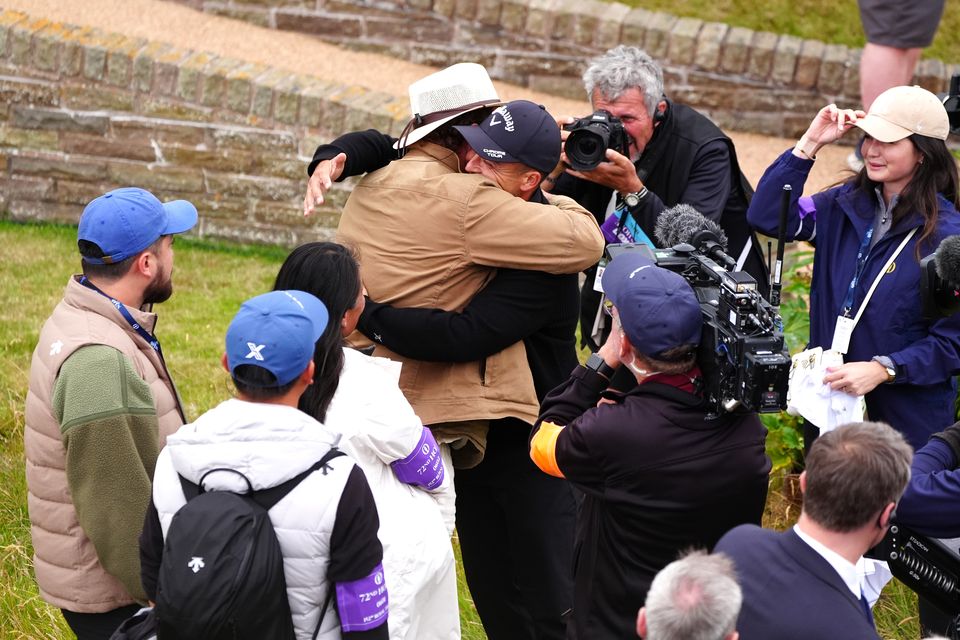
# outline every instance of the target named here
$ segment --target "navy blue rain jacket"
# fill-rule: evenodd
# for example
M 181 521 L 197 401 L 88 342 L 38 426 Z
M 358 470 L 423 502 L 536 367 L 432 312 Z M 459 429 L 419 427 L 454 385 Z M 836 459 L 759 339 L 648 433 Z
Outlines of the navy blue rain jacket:
M 906 492 L 897 505 L 896 521 L 925 535 L 940 538 L 960 538 L 960 469 L 956 468 L 958 463 L 952 450 L 944 441 L 934 438 L 915 454 L 912 465 L 910 482 Z
M 960 314 L 932 322 L 922 318 L 919 287 L 920 270 L 915 248 L 922 230 L 918 229 L 880 282 L 853 333 L 845 362 L 869 361 L 875 355 L 888 355 L 897 366 L 897 378 L 893 384 L 882 384 L 865 396 L 869 419 L 887 422 L 903 434 L 916 450 L 924 445 L 930 435 L 954 423 L 955 376 L 960 370 Z M 877 207 L 876 195 L 846 184 L 808 197 L 799 197 L 813 162 L 793 155 L 789 149 L 766 170 L 748 210 L 747 220 L 756 229 L 775 238 L 778 231 L 781 196 L 784 183 L 793 186 L 787 224 L 787 240 L 808 240 L 816 245 L 810 300 L 810 347 L 830 348 L 835 326 L 856 268 L 857 254 L 866 231 L 874 224 Z M 909 231 L 924 224 L 919 211 L 899 221 L 870 250 L 855 292 L 851 316 L 856 313 L 881 268 Z M 946 236 L 960 234 L 960 215 L 952 204 L 941 196 L 937 229 L 921 246 L 920 256 L 931 254 Z

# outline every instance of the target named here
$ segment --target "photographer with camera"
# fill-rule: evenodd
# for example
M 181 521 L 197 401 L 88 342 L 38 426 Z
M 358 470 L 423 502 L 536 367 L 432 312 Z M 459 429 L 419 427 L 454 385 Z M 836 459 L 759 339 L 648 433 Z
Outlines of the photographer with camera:
M 761 522 L 771 464 L 764 449 L 766 431 L 754 413 L 724 413 L 716 417 L 700 393 L 702 379 L 696 356 L 703 325 L 702 311 L 694 291 L 682 276 L 660 267 L 639 252 L 626 252 L 612 259 L 601 279 L 614 329 L 599 351 L 545 398 L 530 440 L 531 458 L 544 473 L 566 478 L 586 494 L 579 516 L 572 622 L 568 624 L 568 638 L 607 640 L 629 637 L 634 631 L 636 615 L 657 572 L 675 559 L 680 551 L 693 547 L 712 547 L 727 530 L 739 524 Z M 608 381 L 624 365 L 639 384 L 626 394 L 607 392 Z
M 748 212 L 749 221 L 760 231 L 774 234 L 778 228 L 783 185 L 793 186 L 787 216 L 787 240 L 811 240 L 815 246 L 810 302 L 810 347 L 831 348 L 845 354 L 844 363 L 823 378 L 833 389 L 865 397 L 869 419 L 887 422 L 902 433 L 916 450 L 923 446 L 935 430 L 954 421 L 955 376 L 960 369 L 960 316 L 931 320 L 923 316 L 920 294 L 920 257 L 932 253 L 944 237 L 959 233 L 957 166 L 945 143 L 949 131 L 948 116 L 939 98 L 922 88 L 901 86 L 886 91 L 875 100 L 868 114 L 831 105 L 822 108 L 794 148 L 783 153 L 764 173 Z M 865 133 L 863 170 L 841 185 L 811 196 L 800 197 L 807 176 L 821 147 L 834 142 L 855 126 Z M 806 433 L 808 447 L 818 430 Z
M 592 60 L 582 76 L 585 88 L 594 110 L 604 110 L 614 117 L 615 124 L 598 112 L 579 121 L 565 118 L 566 142 L 563 160 L 570 168 L 557 177 L 555 186 L 545 185 L 551 192 L 572 197 L 592 213 L 604 230 L 607 242 L 631 242 L 639 240 L 631 230 L 638 227 L 651 239 L 656 221 L 663 209 L 682 203 L 690 205 L 721 226 L 730 240 L 730 253 L 737 261 L 739 270 L 745 270 L 755 278 L 761 291 L 765 294 L 769 276 L 762 255 L 745 217 L 752 190 L 740 169 L 733 142 L 704 115 L 687 106 L 671 102 L 664 96 L 663 73 L 659 65 L 639 48 L 621 45 Z M 599 310 L 601 296 L 593 289 L 596 268 L 591 268 L 581 293 L 581 341 L 595 350 L 605 334 L 598 325 L 604 321 Z M 603 145 L 603 136 L 581 135 L 590 125 L 599 133 L 605 126 L 611 131 Z

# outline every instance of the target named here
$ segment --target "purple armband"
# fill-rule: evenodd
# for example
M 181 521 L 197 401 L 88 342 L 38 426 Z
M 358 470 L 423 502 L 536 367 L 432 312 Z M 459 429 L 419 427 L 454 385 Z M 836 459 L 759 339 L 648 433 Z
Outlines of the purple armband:
M 816 208 L 812 197 L 808 196 L 805 196 L 798 199 L 799 215 L 801 220 L 811 216 L 814 221 L 816 220 Z
M 355 581 L 336 583 L 336 599 L 342 632 L 367 631 L 386 623 L 388 615 L 388 595 L 381 563 L 376 566 L 368 576 Z
M 420 486 L 432 490 L 439 487 L 445 478 L 445 470 L 439 447 L 431 431 L 425 425 L 422 429 L 421 438 L 412 452 L 405 458 L 392 462 L 391 465 L 397 478 L 403 483 Z

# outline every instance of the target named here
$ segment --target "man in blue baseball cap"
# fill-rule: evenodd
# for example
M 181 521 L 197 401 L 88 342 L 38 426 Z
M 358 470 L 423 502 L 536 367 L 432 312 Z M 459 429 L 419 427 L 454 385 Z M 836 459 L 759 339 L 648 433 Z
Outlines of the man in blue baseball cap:
M 654 576 L 686 548 L 711 548 L 733 525 L 761 522 L 771 464 L 764 450 L 765 430 L 755 414 L 713 415 L 702 393 L 701 372 L 695 360 L 702 330 L 701 309 L 692 287 L 678 274 L 661 268 L 639 251 L 625 251 L 611 261 L 600 279 L 614 327 L 605 343 L 562 384 L 547 395 L 531 437 L 530 456 L 542 472 L 569 480 L 585 494 L 577 528 L 580 551 L 575 564 L 574 607 L 568 637 L 603 640 L 632 637 L 636 618 Z M 638 385 L 624 394 L 607 390 L 611 378 L 622 365 L 628 368 Z
M 96 198 L 87 205 L 79 221 L 78 242 L 83 273 L 70 278 L 64 296 L 42 328 L 32 361 L 25 419 L 26 474 L 34 550 L 34 567 L 42 598 L 58 608 L 79 638 L 105 638 L 146 599 L 140 581 L 137 541 L 150 493 L 150 480 L 158 451 L 167 437 L 185 422 L 183 409 L 154 331 L 157 318 L 149 306 L 166 300 L 172 293 L 173 237 L 196 226 L 197 208 L 183 200 L 163 203 L 143 188 L 119 188 Z
M 352 459 L 334 450 L 341 435 L 298 409 L 298 400 L 317 375 L 313 359 L 316 344 L 330 320 L 325 305 L 311 294 L 296 290 L 276 290 L 245 301 L 228 327 L 222 364 L 230 374 L 238 395 L 212 409 L 170 437 L 157 462 L 152 501 L 146 517 L 141 542 L 144 587 L 151 601 L 156 601 L 166 538 L 172 536 L 174 517 L 187 502 L 180 478 L 211 491 L 247 492 L 247 481 L 256 493 L 284 485 L 286 494 L 267 511 L 284 556 L 284 576 L 293 627 L 297 637 L 337 638 L 360 637 L 381 640 L 388 639 L 388 596 L 382 565 L 383 548 L 378 538 L 379 519 L 374 499 L 363 472 Z M 159 604 L 178 608 L 180 620 L 190 611 L 205 615 L 200 604 L 159 600 Z M 277 593 L 263 593 L 264 601 L 271 602 Z M 290 490 L 290 478 L 303 478 Z

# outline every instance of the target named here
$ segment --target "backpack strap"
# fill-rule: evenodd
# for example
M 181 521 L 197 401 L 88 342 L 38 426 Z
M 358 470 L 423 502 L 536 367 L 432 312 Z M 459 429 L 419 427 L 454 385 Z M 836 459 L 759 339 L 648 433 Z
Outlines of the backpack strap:
M 325 476 L 329 467 L 328 462 L 333 459 L 345 455 L 342 451 L 333 446 L 322 458 L 307 469 L 289 480 L 277 486 L 262 490 L 239 495 L 248 497 L 268 511 L 309 475 L 318 470 L 322 470 Z M 204 492 L 198 484 L 191 482 L 178 473 L 181 486 L 185 497 L 188 502 L 199 494 Z M 214 471 L 229 471 L 239 474 L 250 485 L 249 480 L 241 473 L 229 468 L 219 468 L 208 471 L 203 477 Z
M 328 462 L 346 454 L 333 446 L 322 458 L 307 469 L 289 480 L 277 486 L 247 494 L 252 500 L 268 511 L 307 477 L 317 470 L 321 470 L 325 476 L 329 469 Z

